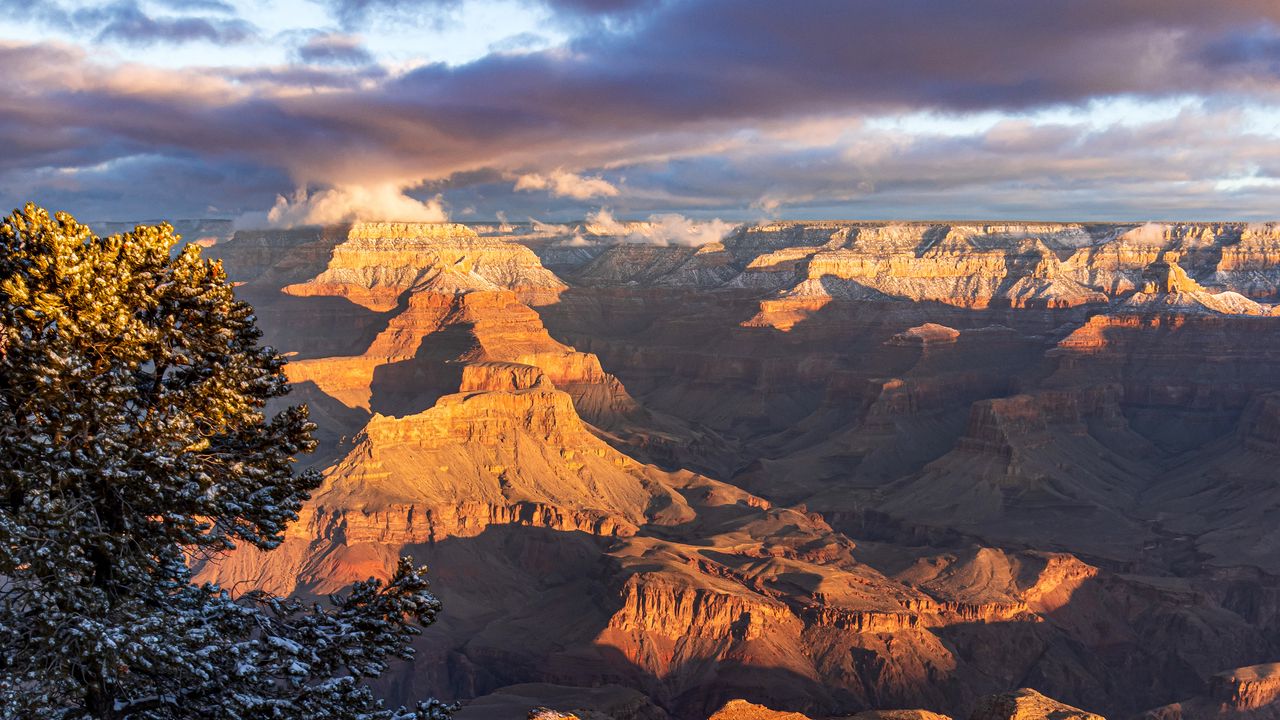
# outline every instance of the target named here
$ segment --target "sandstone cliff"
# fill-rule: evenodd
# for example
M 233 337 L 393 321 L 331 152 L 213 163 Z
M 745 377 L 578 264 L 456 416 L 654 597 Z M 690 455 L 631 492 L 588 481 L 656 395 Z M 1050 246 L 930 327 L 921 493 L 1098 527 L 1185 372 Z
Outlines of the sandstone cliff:
M 1208 689 L 1204 694 L 1150 710 L 1142 714 L 1142 720 L 1271 720 L 1280 716 L 1280 665 L 1272 663 L 1239 668 L 1216 674 L 1210 678 Z
M 1025 688 L 1013 692 L 987 697 L 981 701 L 970 716 L 970 720 L 1104 720 L 1101 716 L 1064 704 L 1047 697 L 1032 689 Z
M 586 245 L 549 229 L 381 224 L 239 234 L 212 246 L 258 307 L 270 341 L 295 354 L 288 372 L 322 424 L 325 452 L 312 459 L 327 478 L 280 549 L 266 555 L 243 551 L 199 570 L 202 579 L 313 596 L 388 570 L 402 552 L 428 563 L 447 612 L 420 640 L 418 660 L 385 680 L 391 697 L 432 694 L 469 700 L 524 682 L 542 684 L 491 702 L 497 717 L 529 699 L 556 712 L 701 719 L 736 698 L 817 717 L 910 706 L 966 718 L 981 697 L 1028 684 L 1071 704 L 1126 715 L 1226 687 L 1214 673 L 1280 657 L 1280 568 L 1275 568 L 1272 463 L 1278 446 L 1273 303 L 1279 279 L 1274 226 L 831 222 L 752 225 L 699 248 L 646 246 L 585 233 Z M 1068 712 L 1018 695 L 1007 715 Z M 1267 685 L 1240 675 L 1233 691 L 1252 699 Z
M 785 328 L 834 299 L 931 301 L 962 307 L 1066 308 L 1131 300 L 1133 305 L 1162 305 L 1228 314 L 1268 314 L 1271 309 L 1250 299 L 1276 294 L 1279 274 L 1268 263 L 1279 243 L 1276 227 L 1235 224 L 1118 225 L 859 223 L 780 223 L 743 227 L 722 242 L 698 249 L 627 245 L 608 247 L 580 268 L 566 267 L 575 281 L 593 285 L 621 284 L 767 291 L 774 297 L 762 299 L 760 322 Z M 1166 288 L 1154 298 L 1152 275 L 1172 263 L 1183 282 L 1181 290 Z M 1180 262 L 1212 287 L 1201 287 L 1178 266 Z
M 299 296 L 341 296 L 372 310 L 385 311 L 394 308 L 401 293 L 416 288 L 445 292 L 508 289 L 531 301 L 551 301 L 565 287 L 555 275 L 543 268 L 533 253 L 521 245 L 492 238 L 482 238 L 465 225 L 414 223 L 357 223 L 348 229 L 345 240 L 334 247 L 323 272 L 308 281 L 285 286 L 284 293 Z

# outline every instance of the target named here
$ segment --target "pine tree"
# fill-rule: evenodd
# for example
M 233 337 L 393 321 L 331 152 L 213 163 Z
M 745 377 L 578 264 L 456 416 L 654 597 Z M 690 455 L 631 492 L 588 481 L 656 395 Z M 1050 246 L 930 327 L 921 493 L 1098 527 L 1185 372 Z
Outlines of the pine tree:
M 216 586 L 193 586 L 187 562 L 227 551 L 240 542 L 270 551 L 319 479 L 315 473 L 294 473 L 293 457 L 314 447 L 305 407 L 294 407 L 267 418 L 266 402 L 289 392 L 281 356 L 260 341 L 252 308 L 237 299 L 219 264 L 201 259 L 197 246 L 179 247 L 171 226 L 159 225 L 101 238 L 63 212 L 54 216 L 30 204 L 0 221 L 0 712 L 4 718 L 97 718 L 362 719 L 443 718 L 449 709 L 431 700 L 411 710 L 384 708 L 363 682 L 382 673 L 391 659 L 410 657 L 409 639 L 441 609 L 419 569 L 405 558 L 389 581 L 367 580 L 323 606 L 254 593 L 235 598 Z

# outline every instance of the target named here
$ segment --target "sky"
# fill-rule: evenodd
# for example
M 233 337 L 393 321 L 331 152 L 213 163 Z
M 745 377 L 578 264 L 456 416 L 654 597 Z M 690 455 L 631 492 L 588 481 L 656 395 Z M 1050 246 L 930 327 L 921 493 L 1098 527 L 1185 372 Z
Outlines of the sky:
M 232 218 L 244 226 L 285 226 L 366 219 L 482 221 L 670 217 L 740 221 L 788 219 L 1280 220 L 1280 2 L 1269 0 L 527 0 L 121 0 L 101 4 L 63 0 L 0 0 L 0 209 L 31 202 L 93 220 Z

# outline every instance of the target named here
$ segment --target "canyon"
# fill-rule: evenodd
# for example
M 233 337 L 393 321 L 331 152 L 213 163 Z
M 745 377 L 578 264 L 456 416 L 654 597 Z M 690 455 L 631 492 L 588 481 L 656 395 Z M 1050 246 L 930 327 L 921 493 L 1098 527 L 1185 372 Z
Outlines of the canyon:
M 416 642 L 417 658 L 384 676 L 379 689 L 394 702 L 430 695 L 463 702 L 462 720 L 524 717 L 529 710 L 631 719 L 832 717 L 935 718 L 1143 717 L 1152 720 L 1280 717 L 1280 613 L 1280 488 L 1274 472 L 1280 448 L 1280 225 L 1231 223 L 1102 224 L 771 222 L 746 225 L 699 247 L 641 244 L 590 226 L 364 223 L 318 228 L 243 230 L 193 224 L 206 255 L 220 259 L 272 344 L 289 354 L 290 402 L 309 405 L 321 447 L 299 462 L 325 478 L 275 552 L 242 549 L 197 568 L 199 580 L 313 598 L 390 571 L 401 554 L 425 563 L 446 611 Z

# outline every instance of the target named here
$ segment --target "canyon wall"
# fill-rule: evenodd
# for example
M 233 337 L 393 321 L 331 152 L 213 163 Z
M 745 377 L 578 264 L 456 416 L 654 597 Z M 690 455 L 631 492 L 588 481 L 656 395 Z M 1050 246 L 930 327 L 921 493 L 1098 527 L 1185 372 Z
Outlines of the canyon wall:
M 822 223 L 749 225 L 702 247 L 660 247 L 590 232 L 394 223 L 240 233 L 209 245 L 257 309 L 268 340 L 288 352 L 295 397 L 312 405 L 323 447 L 305 461 L 326 477 L 278 551 L 242 551 L 199 567 L 200 579 L 315 597 L 388 570 L 402 553 L 427 563 L 446 612 L 419 640 L 416 662 L 395 669 L 381 689 L 394 699 L 434 693 L 509 712 L 517 698 L 552 697 L 565 708 L 609 707 L 626 716 L 701 718 L 738 699 L 815 717 L 903 707 L 963 718 L 984 698 L 1026 687 L 1075 706 L 1114 715 L 1200 713 L 1191 697 L 1217 698 L 1231 713 L 1259 712 L 1274 704 L 1267 672 L 1238 670 L 1280 660 L 1280 559 L 1272 460 L 1280 451 L 1280 316 L 1280 227 L 1236 224 Z M 1039 699 L 1025 693 L 988 711 L 1035 718 Z

